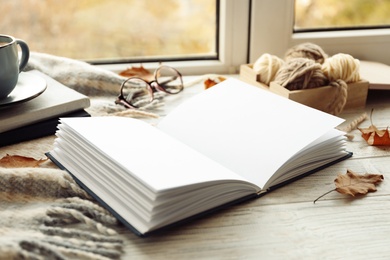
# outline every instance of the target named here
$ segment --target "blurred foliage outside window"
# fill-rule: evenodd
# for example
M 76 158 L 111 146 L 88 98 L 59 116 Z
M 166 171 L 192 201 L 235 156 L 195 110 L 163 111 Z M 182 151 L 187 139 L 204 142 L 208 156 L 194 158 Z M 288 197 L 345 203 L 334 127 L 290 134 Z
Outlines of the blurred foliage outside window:
M 8 34 L 24 40 L 29 44 L 31 51 L 41 52 L 83 60 L 107 62 L 111 61 L 139 59 L 179 59 L 209 56 L 217 57 L 217 0 L 105 0 L 1 0 L 0 9 L 1 17 L 0 34 Z
M 348 28 L 353 29 L 383 27 L 390 27 L 390 0 L 306 0 L 295 0 L 295 18 L 294 29 L 295 31 L 306 30 L 343 29 Z

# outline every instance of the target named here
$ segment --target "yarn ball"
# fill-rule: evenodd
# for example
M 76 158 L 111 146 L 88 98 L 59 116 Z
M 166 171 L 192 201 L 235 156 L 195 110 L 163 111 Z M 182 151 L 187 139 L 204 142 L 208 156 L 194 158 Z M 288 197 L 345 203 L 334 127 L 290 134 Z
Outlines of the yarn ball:
M 302 43 L 291 48 L 286 52 L 285 56 L 285 60 L 290 60 L 296 58 L 307 58 L 313 60 L 318 63 L 323 64 L 326 59 L 328 56 L 320 46 L 313 43 Z
M 322 69 L 324 73 L 330 81 L 340 80 L 339 79 L 343 80 L 347 83 L 352 83 L 356 82 L 360 80 L 360 61 L 348 54 L 339 53 L 331 57 L 327 58 L 322 66 Z
M 333 81 L 329 83 L 330 86 L 336 88 L 336 94 L 334 99 L 330 102 L 326 111 L 324 112 L 327 112 L 331 114 L 336 115 L 340 114 L 343 110 L 346 104 L 348 95 L 348 87 L 347 83 L 343 80 L 339 79 L 340 80 Z
M 253 69 L 260 77 L 259 81 L 267 85 L 272 81 L 274 81 L 276 75 L 279 70 L 283 64 L 284 62 L 281 58 L 277 57 L 277 56 L 266 53 L 262 55 L 254 62 Z
M 328 81 L 322 70 L 321 64 L 317 63 L 313 60 L 305 58 L 294 58 L 296 59 L 291 59 L 284 63 L 277 74 L 275 80 L 276 83 L 290 90 L 294 90 L 307 89 L 319 87 L 327 85 Z

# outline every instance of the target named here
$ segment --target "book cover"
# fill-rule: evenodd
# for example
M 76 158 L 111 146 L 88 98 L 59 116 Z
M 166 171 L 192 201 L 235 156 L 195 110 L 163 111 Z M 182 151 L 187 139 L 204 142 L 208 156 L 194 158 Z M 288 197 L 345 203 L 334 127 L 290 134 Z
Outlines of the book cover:
M 55 134 L 60 117 L 64 118 L 67 117 L 88 117 L 91 115 L 84 110 L 79 110 L 77 111 L 71 112 L 63 115 L 34 123 L 0 133 L 0 146 L 5 146 L 15 144 L 20 142 L 32 140 L 38 138 L 47 136 Z
M 38 96 L 30 100 L 2 107 L 0 107 L 0 133 L 6 132 L 15 129 L 42 121 L 54 118 L 73 112 L 83 110 L 91 105 L 88 97 L 74 90 L 67 87 L 46 75 L 38 71 L 29 71 L 31 72 L 26 72 L 43 78 L 47 84 L 46 90 Z

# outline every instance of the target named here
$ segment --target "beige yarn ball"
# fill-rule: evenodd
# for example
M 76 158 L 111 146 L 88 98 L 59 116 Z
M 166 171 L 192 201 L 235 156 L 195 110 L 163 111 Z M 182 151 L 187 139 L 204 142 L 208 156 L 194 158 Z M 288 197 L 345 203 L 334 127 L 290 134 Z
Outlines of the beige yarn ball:
M 280 58 L 274 55 L 273 55 L 266 53 L 262 55 L 254 62 L 253 69 L 260 77 L 260 82 L 265 83 L 263 84 L 269 85 L 271 81 L 274 81 L 276 75 L 282 65 L 283 65 L 284 61 Z
M 317 63 L 313 60 L 305 58 L 296 58 L 287 61 L 280 69 L 275 78 L 275 82 L 285 88 L 291 90 L 298 90 L 315 88 L 327 85 L 328 81 L 322 70 L 321 64 Z
M 328 58 L 327 58 L 322 66 L 323 71 L 330 81 L 335 81 L 340 79 L 345 81 L 347 83 L 352 83 L 356 82 L 360 80 L 360 61 L 348 54 L 340 53 Z
M 285 56 L 285 60 L 287 61 L 296 58 L 307 58 L 313 60 L 318 63 L 323 64 L 325 60 L 328 56 L 320 46 L 316 44 L 308 42 L 309 43 L 305 43 L 299 44 L 291 48 L 286 52 Z

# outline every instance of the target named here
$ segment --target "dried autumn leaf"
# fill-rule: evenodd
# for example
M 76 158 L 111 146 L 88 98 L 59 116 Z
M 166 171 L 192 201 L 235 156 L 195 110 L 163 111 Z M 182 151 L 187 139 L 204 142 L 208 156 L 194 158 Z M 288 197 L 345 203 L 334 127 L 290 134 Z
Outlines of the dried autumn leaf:
M 363 139 L 365 139 L 367 143 L 368 144 L 374 146 L 386 146 L 390 145 L 390 134 L 388 128 L 380 130 L 376 126 L 372 125 L 370 127 L 363 129 L 358 128 L 362 134 Z
M 149 82 L 153 80 L 154 79 L 154 75 L 150 71 L 146 69 L 141 65 L 139 66 L 141 67 L 131 67 L 121 72 L 118 74 L 124 77 L 138 77 L 143 79 Z
M 377 190 L 375 186 L 384 180 L 383 175 L 377 174 L 371 174 L 367 173 L 363 175 L 357 174 L 348 169 L 346 174 L 338 174 L 337 178 L 334 181 L 336 188 L 322 195 L 315 200 L 314 203 L 321 198 L 332 191 L 336 191 L 340 193 L 353 196 L 360 195 L 364 195 L 369 192 L 373 192 Z
M 348 169 L 346 174 L 339 174 L 334 181 L 336 186 L 336 191 L 342 194 L 348 194 L 352 196 L 359 195 L 364 195 L 370 192 L 376 191 L 376 185 L 381 182 L 382 182 L 384 178 L 383 175 L 377 174 L 371 174 L 367 173 L 363 175 L 357 174 Z
M 46 159 L 37 160 L 33 158 L 16 155 L 8 155 L 7 153 L 7 155 L 0 159 L 0 167 L 9 168 L 14 168 L 33 167 L 37 167 L 44 162 L 48 160 Z
M 209 78 L 204 81 L 204 85 L 205 89 L 207 89 L 225 80 L 227 78 L 222 77 L 218 77 L 215 79 L 211 79 Z
M 371 112 L 370 118 L 371 124 L 368 128 L 362 129 L 358 128 L 362 134 L 363 139 L 366 140 L 367 144 L 374 146 L 389 146 L 390 144 L 390 135 L 388 127 L 384 130 L 383 129 L 381 130 L 379 129 L 373 124 L 372 119 L 373 109 Z

